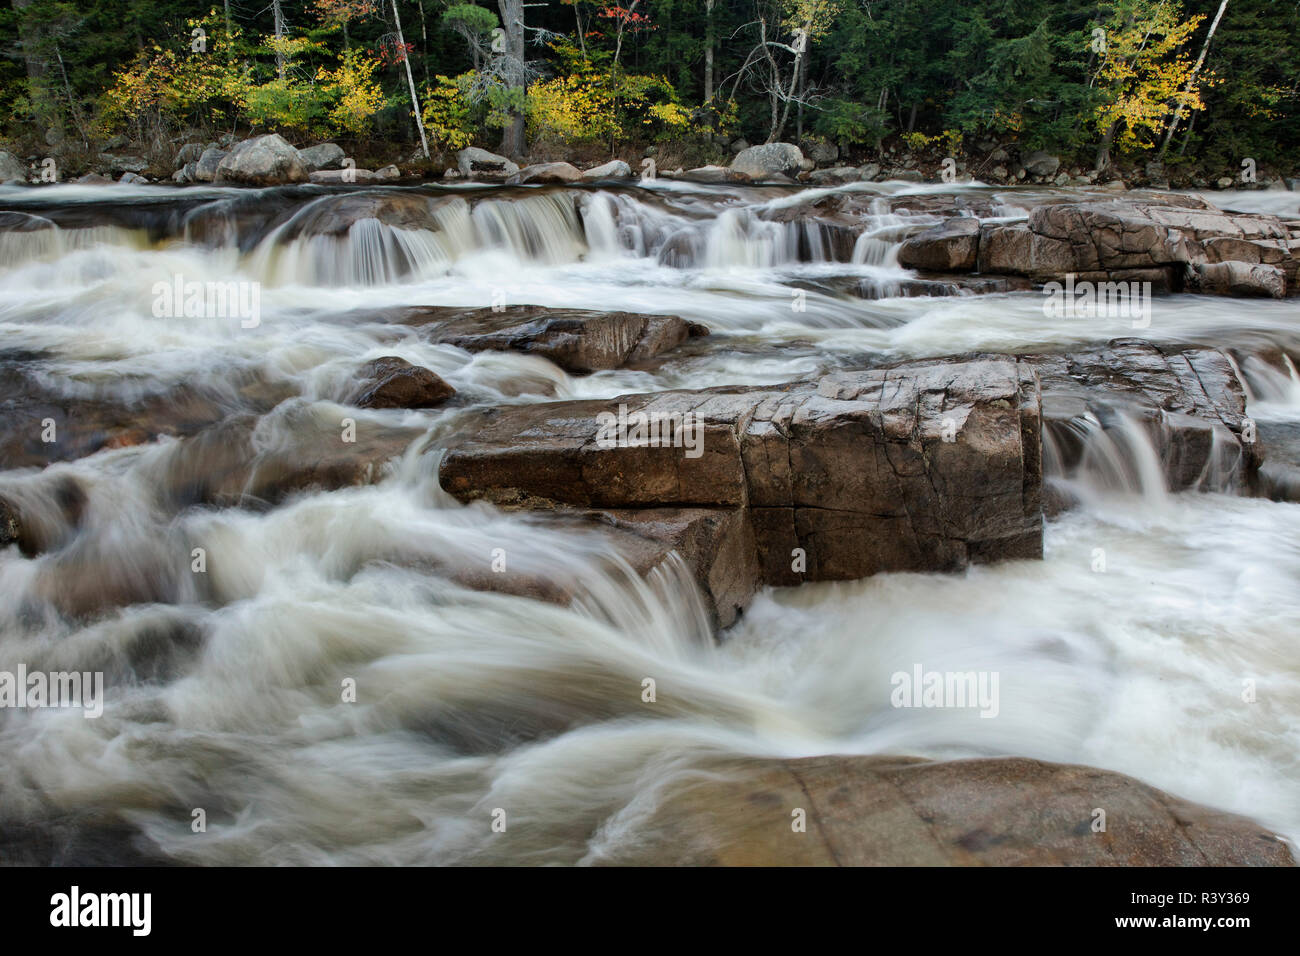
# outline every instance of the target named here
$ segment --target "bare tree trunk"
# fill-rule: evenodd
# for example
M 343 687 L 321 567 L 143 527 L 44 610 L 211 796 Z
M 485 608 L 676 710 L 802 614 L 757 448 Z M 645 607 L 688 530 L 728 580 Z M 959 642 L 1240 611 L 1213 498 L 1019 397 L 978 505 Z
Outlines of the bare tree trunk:
M 89 139 L 70 85 L 65 66 L 58 43 L 54 42 L 54 49 L 69 105 L 70 115 L 81 136 L 84 146 L 89 149 Z
M 410 94 L 417 128 L 419 133 L 422 151 L 426 161 L 430 158 L 429 150 L 423 122 L 421 105 L 417 95 L 410 63 L 410 58 L 406 48 L 396 0 L 391 0 L 395 26 L 397 33 Z
M 620 59 L 626 24 L 625 20 L 619 20 L 616 35 L 616 48 L 613 60 L 613 66 L 617 67 Z M 641 0 L 633 0 L 627 9 L 629 16 L 634 13 L 635 9 L 639 4 Z
M 1184 155 L 1186 149 L 1195 124 L 1196 118 L 1200 113 L 1194 110 L 1189 118 L 1188 125 L 1186 129 L 1185 134 L 1178 151 L 1179 156 Z
M 277 75 L 280 80 L 285 79 L 285 60 L 281 43 L 285 37 L 286 27 L 280 0 L 272 0 L 274 27 L 274 32 L 277 42 L 276 53 Z
M 518 77 L 515 86 L 522 90 L 527 90 L 524 78 L 525 52 L 524 0 L 498 0 L 498 6 L 507 41 L 507 55 L 517 60 Z M 503 154 L 511 157 L 522 156 L 525 144 L 525 118 L 522 110 L 513 110 L 504 129 L 500 149 Z
M 224 7 L 225 23 L 227 35 L 229 37 L 232 31 L 232 22 L 230 6 L 230 0 L 224 0 Z
M 710 103 L 713 97 L 714 75 L 714 48 L 715 42 L 713 13 L 715 0 L 706 0 L 706 40 L 704 86 L 704 104 Z
M 1222 0 L 1202 47 L 1198 58 L 1189 76 L 1173 116 L 1170 121 L 1160 151 L 1160 156 L 1163 157 L 1168 148 L 1175 130 L 1181 118 L 1182 111 L 1186 103 L 1197 76 L 1204 62 L 1213 36 L 1230 0 Z
M 806 31 L 809 25 L 805 23 L 803 43 L 796 46 L 796 53 L 789 88 L 786 94 L 784 107 L 778 124 L 769 137 L 768 142 L 773 142 L 777 140 L 783 131 L 790 115 L 791 103 L 795 98 L 806 51 Z
M 805 58 L 799 71 L 799 98 L 797 103 L 796 126 L 796 143 L 802 143 L 804 124 L 804 100 L 806 96 L 807 84 L 807 62 Z
M 1110 164 L 1110 149 L 1120 124 L 1119 120 L 1115 120 L 1108 129 L 1097 151 L 1095 165 L 1095 172 L 1102 173 Z
M 418 5 L 421 22 L 422 48 L 424 52 L 423 60 L 426 86 L 430 86 L 430 77 L 428 61 L 429 49 L 427 33 L 427 24 L 423 0 L 419 0 Z

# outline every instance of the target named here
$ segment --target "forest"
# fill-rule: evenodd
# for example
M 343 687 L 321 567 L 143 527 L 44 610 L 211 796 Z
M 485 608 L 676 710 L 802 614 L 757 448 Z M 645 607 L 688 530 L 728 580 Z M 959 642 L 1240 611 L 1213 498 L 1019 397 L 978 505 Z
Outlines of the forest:
M 1246 158 L 1290 176 L 1300 142 L 1300 5 L 1294 0 L 955 0 L 939 4 L 908 0 L 625 0 L 621 5 L 585 0 L 450 2 L 443 0 L 279 0 L 203 5 L 175 0 L 13 0 L 0 11 L 0 146 L 30 157 L 54 153 L 69 171 L 91 167 L 104 150 L 130 150 L 166 173 L 183 143 L 277 131 L 296 146 L 333 139 L 359 155 L 437 174 L 455 151 L 472 144 L 528 159 L 638 157 L 651 145 L 670 163 L 724 162 L 738 145 L 785 141 L 867 159 L 891 147 L 938 156 L 961 156 L 1014 144 L 1021 152 L 1044 148 L 1099 171 L 1114 162 L 1150 162 L 1216 175 L 1237 170 Z

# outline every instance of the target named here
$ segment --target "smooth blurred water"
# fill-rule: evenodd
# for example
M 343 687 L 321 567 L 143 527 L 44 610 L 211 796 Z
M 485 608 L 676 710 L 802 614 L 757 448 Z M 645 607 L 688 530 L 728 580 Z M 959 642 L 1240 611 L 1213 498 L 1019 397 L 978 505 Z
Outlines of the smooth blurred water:
M 586 862 L 612 851 L 659 794 L 701 759 L 722 754 L 902 753 L 941 757 L 1013 754 L 1115 769 L 1192 800 L 1247 814 L 1291 837 L 1300 835 L 1300 505 L 1210 493 L 1169 495 L 1148 476 L 1118 483 L 1100 465 L 1081 507 L 1047 523 L 1045 560 L 764 591 L 719 644 L 687 571 L 671 563 L 642 581 L 598 534 L 453 500 L 436 485 L 437 452 L 462 410 L 363 412 L 341 406 L 364 360 L 394 354 L 438 372 L 473 406 L 804 378 L 837 366 L 976 351 L 1035 352 L 1136 334 L 1158 342 L 1297 350 L 1297 303 L 1181 296 L 1156 299 L 1151 327 L 1136 333 L 1123 321 L 1046 319 L 1040 293 L 870 300 L 819 291 L 830 277 L 884 283 L 907 279 L 887 240 L 858 242 L 849 261 L 833 261 L 804 223 L 772 223 L 765 213 L 801 198 L 791 190 L 730 191 L 662 182 L 647 190 L 459 192 L 433 234 L 361 221 L 343 238 L 268 236 L 246 251 L 109 226 L 0 236 L 0 354 L 60 396 L 132 403 L 187 385 L 222 396 L 232 415 L 254 408 L 243 387 L 251 380 L 293 397 L 260 416 L 259 447 L 288 444 L 307 416 L 412 426 L 422 435 L 374 486 L 298 496 L 272 510 L 181 507 L 159 490 L 184 442 L 169 439 L 37 469 L 0 471 L 0 493 L 39 511 L 53 482 L 72 476 L 87 492 L 80 527 L 54 550 L 30 559 L 12 547 L 0 553 L 0 668 L 105 670 L 109 705 L 97 721 L 71 711 L 0 711 L 0 826 L 69 827 L 82 854 L 125 838 L 106 822 L 124 821 L 166 859 L 201 863 Z M 495 302 L 677 314 L 710 326 L 712 337 L 654 369 L 571 376 L 538 357 L 433 346 L 383 312 L 408 305 L 489 306 Z M 890 707 L 890 674 L 913 667 L 1000 673 L 1000 714 Z M 262 282 L 260 325 L 242 329 L 237 319 L 155 318 L 152 288 L 174 278 Z M 489 571 L 495 548 L 506 550 L 511 575 L 570 575 L 578 596 L 570 607 L 456 585 L 457 569 Z M 1260 420 L 1300 422 L 1300 375 L 1263 363 L 1243 369 Z M 138 593 L 144 581 L 152 598 L 80 617 L 61 612 L 63 595 L 87 586 Z M 0 208 L 99 199 L 100 189 L 0 190 Z M 933 220 L 881 211 L 866 233 Z M 114 196 L 167 203 L 166 190 L 125 187 Z M 489 823 L 505 808 L 514 838 L 494 842 Z M 209 569 L 200 581 L 190 570 L 191 548 L 203 546 Z M 1029 200 L 990 191 L 1008 216 Z M 1240 194 L 1285 213 L 1289 197 Z M 191 810 L 207 810 L 208 833 L 191 833 Z M 344 679 L 356 681 L 357 703 L 341 702 Z M 849 187 L 888 197 L 910 187 Z M 641 700 L 644 678 L 658 687 L 654 704 Z

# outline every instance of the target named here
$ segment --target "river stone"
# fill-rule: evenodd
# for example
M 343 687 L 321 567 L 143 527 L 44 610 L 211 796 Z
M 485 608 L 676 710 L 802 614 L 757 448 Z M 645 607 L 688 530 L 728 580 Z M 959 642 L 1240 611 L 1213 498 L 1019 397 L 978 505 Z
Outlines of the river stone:
M 719 760 L 680 775 L 659 794 L 644 816 L 619 822 L 626 839 L 606 843 L 597 863 L 660 866 L 1293 866 L 1296 862 L 1282 838 L 1246 818 L 1181 800 L 1122 774 L 1094 768 L 1007 757 L 936 762 L 909 756 L 831 756 L 796 759 L 760 758 Z M 1093 809 L 1106 808 L 1106 831 L 1093 833 Z M 794 810 L 804 809 L 807 827 L 799 833 L 791 825 Z
M 196 164 L 192 177 L 196 182 L 214 182 L 220 165 L 227 155 L 227 151 L 211 146 L 204 150 Z
M 1031 153 L 1023 158 L 1022 164 L 1028 173 L 1035 176 L 1046 178 L 1055 176 L 1060 166 L 1060 159 L 1045 151 L 1039 150 Z
M 959 272 L 972 271 L 976 266 L 981 227 L 979 220 L 968 217 L 947 220 L 942 224 L 906 240 L 899 248 L 898 257 L 899 264 L 909 268 L 943 272 Z
M 623 367 L 640 367 L 692 337 L 708 333 L 704 327 L 670 315 L 552 309 L 534 306 L 510 306 L 501 310 L 442 307 L 413 308 L 404 312 L 403 322 L 421 326 L 429 341 L 449 344 L 471 351 L 513 351 L 543 356 L 570 373 L 583 373 Z
M 1246 431 L 1247 420 L 1245 390 L 1232 359 L 1220 350 L 1163 348 L 1139 339 L 1116 339 L 1104 346 L 1057 355 L 1023 355 L 1019 361 L 1034 367 L 1041 381 L 1046 453 L 1056 474 L 1072 474 L 1084 451 L 1080 436 L 1086 432 L 1085 420 L 1114 435 L 1123 445 L 1126 417 L 1145 432 L 1156 454 L 1166 490 L 1181 491 L 1204 486 L 1206 478 L 1214 475 L 1238 489 L 1251 487 L 1262 460 L 1262 447 Z M 1053 497 L 1051 511 L 1070 503 Z
M 896 369 L 835 373 L 814 381 L 778 386 L 680 391 L 502 409 L 449 448 L 438 473 L 444 488 L 463 501 L 482 499 L 503 505 L 549 508 L 559 505 L 603 509 L 686 507 L 742 509 L 749 515 L 764 585 L 853 579 L 884 571 L 957 570 L 973 562 L 1042 556 L 1039 391 L 1033 371 L 1009 358 L 961 363 L 917 363 Z M 681 422 L 688 412 L 698 420 L 695 448 L 636 445 L 599 447 L 602 413 Z M 792 569 L 793 549 L 803 549 L 807 569 Z
M 429 369 L 414 365 L 396 356 L 383 356 L 368 363 L 358 372 L 362 383 L 348 403 L 362 408 L 379 409 L 410 408 L 430 408 L 441 404 L 456 393 L 454 388 Z
M 1192 265 L 1189 281 L 1192 290 L 1207 294 L 1283 298 L 1287 295 L 1286 275 L 1279 266 L 1239 261 L 1226 261 Z
M 308 171 L 295 148 L 277 134 L 267 134 L 242 141 L 218 162 L 214 183 L 230 183 L 263 187 L 308 181 Z
M 809 180 L 812 184 L 820 186 L 833 186 L 858 181 L 860 177 L 859 170 L 853 167 L 836 167 L 828 169 L 816 170 L 810 174 Z
M 806 143 L 807 149 L 807 156 L 816 166 L 828 166 L 838 160 L 840 152 L 838 146 L 825 140 L 815 139 Z
M 746 148 L 735 157 L 730 168 L 734 171 L 743 174 L 756 181 L 767 180 L 780 175 L 793 176 L 800 171 L 804 156 L 797 146 L 787 143 L 771 143 Z
M 184 144 L 177 153 L 173 165 L 173 169 L 180 169 L 191 163 L 197 163 L 204 150 L 204 144 L 194 142 Z
M 345 157 L 345 151 L 335 143 L 323 143 L 299 150 L 299 155 L 304 165 L 309 173 L 330 169 L 336 169 L 340 168 Z
M 585 181 L 596 181 L 610 179 L 627 179 L 632 178 L 632 170 L 628 163 L 621 160 L 616 159 L 604 164 L 587 169 L 580 176 Z
M 309 489 L 330 490 L 373 484 L 386 476 L 388 463 L 400 457 L 414 442 L 427 434 L 424 427 L 383 423 L 356 409 L 336 408 L 337 414 L 304 404 L 290 411 L 281 440 L 269 446 L 257 433 L 258 415 L 235 415 L 170 446 L 151 467 L 164 505 L 177 509 L 199 504 L 223 507 L 266 507 Z M 343 441 L 344 419 L 352 417 L 355 429 L 354 441 Z
M 554 162 L 535 164 L 524 167 L 506 179 L 507 184 L 521 184 L 536 183 L 540 184 L 569 183 L 580 181 L 582 177 L 582 172 L 568 162 Z
M 360 220 L 374 220 L 392 227 L 411 230 L 439 231 L 442 227 L 437 217 L 437 210 L 464 206 L 464 201 L 456 197 L 428 197 L 417 193 L 373 190 L 330 195 L 287 211 L 275 224 L 287 224 L 280 236 L 280 241 L 288 241 L 303 236 L 343 236 Z
M 642 577 L 671 571 L 672 562 L 681 562 L 694 582 L 711 625 L 717 629 L 731 626 L 760 586 L 752 529 L 742 512 L 731 509 L 683 508 L 653 508 L 649 509 L 566 510 L 549 516 L 551 527 L 567 527 L 575 533 L 599 534 L 614 553 Z M 458 565 L 440 568 L 460 584 L 478 590 L 505 593 L 565 605 L 584 594 L 585 584 L 583 568 L 553 563 L 542 569 L 513 564 L 504 571 L 492 568 L 490 559 L 477 566 Z
M 507 158 L 476 147 L 470 147 L 458 151 L 457 156 L 458 169 L 462 177 L 494 181 L 503 180 L 519 171 L 519 166 Z
M 27 166 L 11 153 L 0 149 L 0 183 L 13 182 L 26 182 L 28 173 Z
M 375 171 L 362 168 L 347 168 L 341 169 L 316 170 L 308 174 L 308 178 L 311 183 L 331 185 L 342 184 L 348 185 L 352 184 L 371 183 L 376 181 L 380 178 Z

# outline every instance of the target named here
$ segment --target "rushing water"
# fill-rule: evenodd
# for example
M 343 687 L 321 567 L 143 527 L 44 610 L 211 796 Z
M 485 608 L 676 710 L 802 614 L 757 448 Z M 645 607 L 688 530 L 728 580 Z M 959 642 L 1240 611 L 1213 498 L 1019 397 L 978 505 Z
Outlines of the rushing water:
M 1127 320 L 1046 319 L 1040 293 L 931 297 L 890 295 L 911 275 L 895 262 L 899 235 L 935 217 L 872 205 L 868 230 L 846 252 L 817 224 L 772 221 L 779 207 L 830 191 L 736 190 L 665 183 L 631 190 L 451 190 L 433 232 L 360 220 L 342 235 L 299 235 L 247 210 L 305 207 L 324 191 L 167 190 L 149 187 L 0 189 L 0 208 L 55 218 L 61 228 L 0 234 L 0 366 L 21 370 L 57 399 L 141 406 L 195 388 L 230 416 L 257 415 L 257 448 L 293 447 L 296 434 L 345 417 L 412 430 L 411 446 L 376 485 L 297 496 L 275 508 L 196 508 L 161 490 L 180 467 L 204 468 L 181 439 L 111 449 L 39 470 L 4 461 L 0 491 L 36 517 L 54 544 L 42 555 L 0 551 L 0 670 L 104 670 L 109 702 L 99 720 L 69 710 L 0 710 L 0 852 L 35 860 L 165 859 L 183 862 L 593 862 L 615 851 L 662 792 L 708 756 L 900 753 L 940 757 L 1013 754 L 1115 769 L 1187 798 L 1246 814 L 1293 838 L 1300 834 L 1300 505 L 1209 491 L 1169 495 L 1144 462 L 1141 436 L 1096 454 L 1097 466 L 1078 478 L 1081 506 L 1047 523 L 1045 560 L 762 592 L 737 625 L 715 642 L 690 576 L 673 563 L 640 580 L 598 535 L 452 500 L 436 483 L 437 451 L 464 411 L 362 411 L 341 406 L 364 360 L 394 354 L 438 372 L 473 406 L 806 378 L 828 368 L 973 351 L 1034 352 L 1137 334 L 1152 341 L 1300 351 L 1298 304 L 1182 295 L 1156 299 L 1150 328 L 1134 333 Z M 382 316 L 388 307 L 498 303 L 671 313 L 708 325 L 713 333 L 652 369 L 570 376 L 540 358 L 435 345 Z M 918 663 L 929 669 L 1000 673 L 1000 714 L 891 709 L 889 675 Z M 154 288 L 176 278 L 260 283 L 260 320 L 154 317 Z M 493 548 L 507 548 L 514 571 L 569 569 L 581 586 L 571 607 L 457 586 L 450 569 L 488 566 Z M 1300 374 L 1248 359 L 1249 414 L 1284 431 L 1300 426 Z M 1248 193 L 1238 207 L 1296 215 L 1295 194 Z M 1023 216 L 1029 198 L 970 187 L 1000 217 Z M 85 493 L 75 531 L 52 503 L 68 478 Z M 108 195 L 131 211 L 98 223 L 95 202 Z M 512 840 L 492 840 L 493 809 L 508 809 Z M 846 187 L 883 198 L 936 187 Z M 191 574 L 191 548 L 206 549 L 207 574 Z M 206 809 L 208 833 L 191 832 L 192 809 Z M 656 679 L 657 702 L 641 702 L 642 678 Z M 339 702 L 346 678 L 358 685 L 357 703 Z

